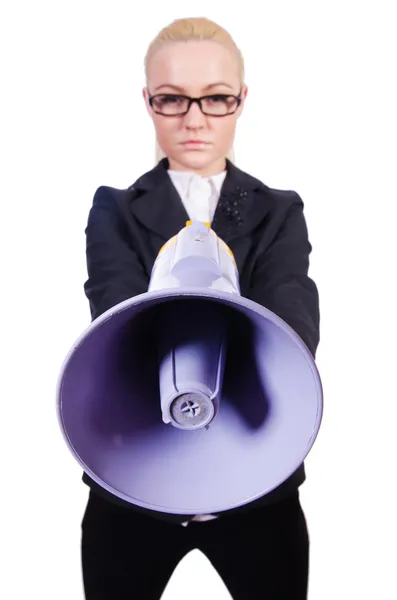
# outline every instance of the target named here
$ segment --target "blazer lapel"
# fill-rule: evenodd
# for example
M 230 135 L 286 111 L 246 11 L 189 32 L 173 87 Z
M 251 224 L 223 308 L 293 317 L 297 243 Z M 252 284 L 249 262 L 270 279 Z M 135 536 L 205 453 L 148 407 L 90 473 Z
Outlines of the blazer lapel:
M 266 189 L 263 183 L 238 168 L 229 161 L 227 161 L 227 174 L 222 187 L 220 196 L 211 226 L 220 238 L 228 244 L 240 237 L 248 235 L 263 219 L 269 210 L 269 206 L 264 197 L 260 192 Z
M 239 169 L 227 159 L 227 174 L 224 181 L 212 224 L 212 227 L 219 237 L 227 243 L 239 237 L 249 234 L 264 218 L 269 210 L 269 205 L 266 201 L 266 194 L 259 194 L 266 191 L 267 187 L 260 181 Z M 180 197 L 167 172 L 169 166 L 168 159 L 164 158 L 151 170 L 138 179 L 129 189 L 133 191 L 130 207 L 136 218 L 149 229 L 157 234 L 166 241 L 171 237 L 175 235 L 184 227 L 189 216 L 185 209 Z
M 189 216 L 185 209 L 180 197 L 167 172 L 168 166 L 163 165 L 165 158 L 156 167 L 137 180 L 130 189 L 134 191 L 131 202 L 130 207 L 136 218 L 150 230 L 157 234 L 166 241 L 179 232 L 186 224 L 189 219 Z

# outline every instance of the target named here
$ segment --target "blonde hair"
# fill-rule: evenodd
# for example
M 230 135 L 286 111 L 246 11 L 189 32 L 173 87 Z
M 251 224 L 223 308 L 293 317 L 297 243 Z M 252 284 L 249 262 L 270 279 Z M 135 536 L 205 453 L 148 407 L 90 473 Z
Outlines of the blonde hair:
M 173 21 L 161 30 L 149 45 L 144 61 L 145 76 L 147 82 L 148 76 L 148 67 L 151 59 L 158 49 L 169 42 L 174 41 L 209 40 L 216 41 L 230 48 L 235 54 L 238 62 L 241 84 L 244 84 L 245 75 L 244 60 L 241 52 L 228 31 L 210 19 L 203 17 L 192 17 L 190 18 L 181 18 Z M 155 156 L 156 165 L 165 156 L 156 139 Z M 231 162 L 235 161 L 234 147 L 229 150 L 227 157 Z

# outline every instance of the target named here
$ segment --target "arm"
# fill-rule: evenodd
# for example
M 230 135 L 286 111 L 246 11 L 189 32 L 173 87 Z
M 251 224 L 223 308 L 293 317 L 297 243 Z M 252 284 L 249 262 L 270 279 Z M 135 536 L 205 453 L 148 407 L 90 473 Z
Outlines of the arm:
M 84 290 L 90 304 L 91 315 L 93 320 L 114 306 L 121 302 L 141 293 L 147 292 L 149 280 L 142 263 L 137 253 L 134 249 L 132 240 L 115 199 L 107 187 L 101 186 L 95 193 L 86 228 L 86 251 L 88 278 L 84 285 Z
M 314 357 L 316 352 L 320 337 L 319 330 L 320 319 L 318 290 L 313 280 L 308 276 L 309 264 L 309 258 L 312 248 L 308 238 L 308 233 L 303 210 L 304 204 L 297 193 L 295 199 L 287 211 L 285 218 L 277 234 L 271 244 L 258 258 L 253 274 L 250 298 L 275 313 L 291 326 L 304 342 Z

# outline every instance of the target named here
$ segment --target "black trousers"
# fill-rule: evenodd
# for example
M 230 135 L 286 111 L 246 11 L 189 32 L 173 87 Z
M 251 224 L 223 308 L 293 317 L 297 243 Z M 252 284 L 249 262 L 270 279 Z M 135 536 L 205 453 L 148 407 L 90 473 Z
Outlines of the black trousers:
M 215 520 L 198 523 L 191 523 L 187 526 L 165 522 L 130 509 L 111 504 L 91 491 L 82 523 L 82 566 L 86 600 L 159 600 L 173 572 L 182 558 L 193 549 L 201 550 L 219 573 L 234 600 L 307 600 L 309 560 L 309 539 L 306 520 L 300 504 L 299 492 L 289 498 L 265 507 L 255 508 L 244 514 L 223 516 Z

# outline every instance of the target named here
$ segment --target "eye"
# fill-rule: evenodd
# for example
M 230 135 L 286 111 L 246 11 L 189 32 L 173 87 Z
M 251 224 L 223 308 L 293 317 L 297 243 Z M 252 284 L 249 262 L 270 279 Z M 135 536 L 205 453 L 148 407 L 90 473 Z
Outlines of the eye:
M 171 104 L 180 103 L 184 100 L 183 99 L 180 95 L 175 95 L 168 94 L 160 96 L 156 99 L 158 103 L 163 104 Z
M 221 102 L 226 102 L 230 96 L 222 94 L 218 94 L 216 95 L 212 95 L 207 97 L 210 102 L 216 103 Z

